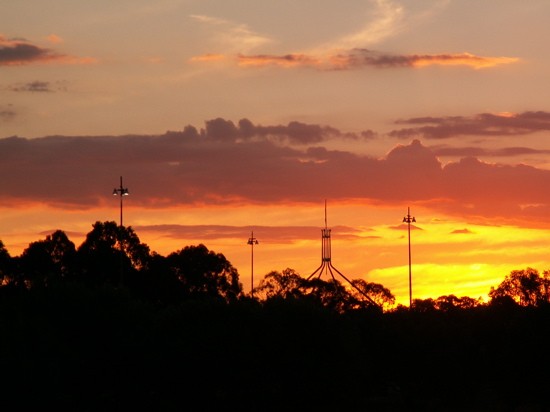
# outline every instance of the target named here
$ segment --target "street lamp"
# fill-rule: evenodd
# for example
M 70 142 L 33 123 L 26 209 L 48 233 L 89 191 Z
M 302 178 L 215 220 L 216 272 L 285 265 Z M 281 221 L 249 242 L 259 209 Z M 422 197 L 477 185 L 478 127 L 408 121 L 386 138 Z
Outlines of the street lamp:
M 247 244 L 252 246 L 251 247 L 251 295 L 253 298 L 254 282 L 253 278 L 254 270 L 254 245 L 258 245 L 259 243 L 257 239 L 254 236 L 252 230 L 251 235 L 251 236 L 248 240 Z
M 408 246 L 409 268 L 409 291 L 410 305 L 410 309 L 412 309 L 412 284 L 411 251 L 411 241 L 410 230 L 411 222 L 414 223 L 416 222 L 416 219 L 410 215 L 410 207 L 408 207 L 408 215 L 403 218 L 403 222 L 408 224 Z
M 129 195 L 128 189 L 123 187 L 122 176 L 120 176 L 120 188 L 115 188 L 113 191 L 113 195 L 116 196 L 120 191 L 120 218 L 119 235 L 120 241 L 119 239 L 120 253 L 120 284 L 123 285 L 124 272 L 123 267 L 123 255 L 124 253 L 122 237 L 123 237 L 122 231 L 123 223 L 123 197 Z
M 122 228 L 123 224 L 123 197 L 129 195 L 129 193 L 128 189 L 123 187 L 122 178 L 122 176 L 120 176 L 120 188 L 115 188 L 113 191 L 113 195 L 116 196 L 120 191 L 120 225 Z

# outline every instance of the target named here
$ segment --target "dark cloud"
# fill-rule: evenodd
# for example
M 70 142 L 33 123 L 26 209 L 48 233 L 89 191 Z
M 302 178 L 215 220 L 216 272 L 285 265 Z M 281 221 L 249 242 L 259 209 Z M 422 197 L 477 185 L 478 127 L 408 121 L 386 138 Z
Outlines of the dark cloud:
M 530 111 L 516 114 L 496 114 L 484 113 L 469 117 L 460 117 L 462 116 L 436 118 L 432 117 L 422 117 L 396 121 L 395 124 L 406 125 L 414 125 L 416 126 L 390 131 L 389 136 L 402 139 L 408 139 L 414 137 L 421 137 L 429 139 L 443 139 L 461 136 L 515 136 L 550 130 L 550 113 L 541 111 L 534 112 Z
M 270 65 L 288 68 L 305 67 L 323 70 L 341 70 L 358 69 L 366 67 L 389 68 L 403 68 L 420 67 L 430 65 L 464 65 L 476 68 L 482 68 L 515 62 L 518 58 L 476 56 L 468 53 L 456 54 L 451 53 L 428 55 L 424 54 L 396 55 L 364 49 L 343 50 L 333 55 L 315 55 L 297 54 L 275 55 L 268 54 L 246 55 L 240 54 L 236 56 L 239 66 L 263 66 Z M 211 53 L 201 57 L 194 58 L 195 61 L 219 61 L 223 56 L 218 55 L 213 59 Z
M 44 62 L 61 59 L 67 57 L 65 55 L 57 53 L 49 49 L 34 45 L 23 40 L 8 40 L 0 34 L 0 66 L 17 65 L 29 64 L 35 62 Z
M 8 91 L 21 92 L 53 92 L 61 89 L 61 86 L 58 84 L 55 85 L 50 82 L 44 81 L 35 81 L 27 83 L 19 83 L 15 85 L 7 87 Z
M 338 60 L 344 62 L 346 68 L 354 68 L 366 66 L 370 66 L 387 68 L 398 67 L 416 67 L 436 64 L 439 65 L 466 65 L 474 67 L 489 67 L 499 64 L 512 62 L 518 59 L 506 58 L 501 58 L 478 56 L 466 53 L 460 54 L 442 54 L 428 55 L 424 54 L 400 55 L 393 55 L 365 49 L 353 49 L 345 54 L 337 56 Z
M 0 204 L 23 207 L 30 202 L 47 204 L 51 207 L 90 208 L 112 201 L 112 190 L 121 174 L 132 195 L 126 200 L 131 206 L 151 209 L 186 205 L 245 204 L 271 204 L 318 203 L 327 197 L 341 201 L 355 199 L 377 205 L 413 204 L 449 214 L 472 218 L 472 222 L 483 219 L 494 224 L 497 217 L 550 223 L 550 213 L 542 213 L 545 205 L 550 205 L 550 171 L 522 164 L 511 166 L 483 162 L 474 157 L 467 157 L 443 166 L 433 151 L 416 139 L 407 145 L 397 145 L 382 159 L 316 146 L 289 146 L 281 142 L 315 142 L 318 137 L 338 133 L 330 127 L 258 126 L 245 119 L 236 124 L 223 119 L 215 119 L 199 130 L 190 125 L 180 132 L 168 132 L 162 135 L 92 136 L 52 136 L 35 139 L 12 137 L 0 140 Z M 273 139 L 276 129 L 284 139 Z
M 234 141 L 241 140 L 250 140 L 256 138 L 264 140 L 267 138 L 273 140 L 287 142 L 293 144 L 310 144 L 324 141 L 335 138 L 339 138 L 357 140 L 369 140 L 376 136 L 373 131 L 364 131 L 359 135 L 352 133 L 345 133 L 335 128 L 313 124 L 307 124 L 295 121 L 290 122 L 286 125 L 269 126 L 255 125 L 248 119 L 241 119 L 236 126 L 232 121 L 217 118 L 205 122 L 205 127 L 203 134 L 207 137 L 216 140 Z
M 526 155 L 549 154 L 550 150 L 542 149 L 536 149 L 525 147 L 511 147 L 494 149 L 490 149 L 479 147 L 461 147 L 439 146 L 431 146 L 433 153 L 437 156 L 450 156 L 471 157 L 469 156 L 478 157 L 510 157 Z
M 87 64 L 95 62 L 96 60 L 88 57 L 80 58 L 57 52 L 51 49 L 42 47 L 31 43 L 24 39 L 17 38 L 9 39 L 0 34 L 0 66 L 15 66 L 39 63 L 48 63 L 53 62 L 77 64 Z
M 0 106 L 0 122 L 3 121 L 9 121 L 16 117 L 16 113 L 14 110 L 8 109 L 2 109 Z

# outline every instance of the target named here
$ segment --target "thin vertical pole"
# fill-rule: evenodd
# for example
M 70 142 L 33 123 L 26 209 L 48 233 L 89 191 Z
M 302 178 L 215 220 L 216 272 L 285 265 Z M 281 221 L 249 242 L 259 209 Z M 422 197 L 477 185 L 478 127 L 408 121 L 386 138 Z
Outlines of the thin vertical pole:
M 124 191 L 123 187 L 122 176 L 120 176 L 120 225 L 122 228 L 123 224 L 123 199 Z
M 254 288 L 254 244 L 258 244 L 258 242 L 256 238 L 254 238 L 254 235 L 252 230 L 251 232 L 251 236 L 248 240 L 247 244 L 251 244 L 251 295 L 253 298 Z
M 410 207 L 408 207 L 408 213 L 407 217 L 408 225 L 408 244 L 409 266 L 409 289 L 410 307 L 412 310 L 412 270 L 411 249 L 411 241 L 410 228 L 411 222 L 410 211 Z
M 252 238 L 251 247 L 251 295 L 253 298 L 254 286 L 254 241 L 253 230 L 251 233 L 251 240 Z

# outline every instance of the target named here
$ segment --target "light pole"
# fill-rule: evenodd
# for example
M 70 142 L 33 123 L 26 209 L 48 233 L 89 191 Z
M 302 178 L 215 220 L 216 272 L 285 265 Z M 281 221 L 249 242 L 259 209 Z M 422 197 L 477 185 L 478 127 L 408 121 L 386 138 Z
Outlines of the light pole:
M 253 298 L 254 282 L 253 278 L 254 270 L 254 245 L 255 245 L 259 244 L 258 240 L 255 238 L 252 230 L 251 235 L 251 236 L 248 240 L 247 244 L 252 246 L 251 247 L 251 295 Z
M 410 306 L 410 310 L 412 310 L 412 277 L 411 244 L 411 239 L 410 232 L 411 222 L 415 223 L 416 222 L 415 217 L 410 215 L 410 207 L 408 207 L 408 215 L 403 218 L 403 222 L 408 224 L 408 247 L 409 269 L 409 290 Z
M 128 189 L 123 187 L 122 178 L 122 176 L 120 176 L 120 188 L 115 188 L 113 191 L 113 195 L 116 196 L 120 191 L 120 227 L 124 226 L 123 225 L 123 197 L 129 195 L 129 193 Z
M 128 188 L 124 188 L 122 181 L 122 176 L 120 176 L 120 188 L 115 188 L 113 191 L 113 195 L 116 196 L 120 191 L 120 218 L 119 235 L 120 257 L 120 285 L 123 286 L 123 279 L 124 275 L 123 268 L 123 256 L 124 252 L 123 245 L 123 238 L 122 240 L 123 235 L 122 231 L 123 223 L 123 197 L 129 195 Z

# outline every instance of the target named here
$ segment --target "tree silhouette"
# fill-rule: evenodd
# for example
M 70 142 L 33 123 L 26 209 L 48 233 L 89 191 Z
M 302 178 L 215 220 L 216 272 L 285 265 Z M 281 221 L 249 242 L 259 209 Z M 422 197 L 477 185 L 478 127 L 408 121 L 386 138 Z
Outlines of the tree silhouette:
M 536 269 L 528 268 L 521 270 L 514 270 L 502 281 L 496 289 L 492 286 L 489 295 L 492 300 L 505 297 L 512 298 L 515 302 L 522 306 L 536 306 L 543 302 L 548 302 L 548 294 L 550 287 L 550 273 L 546 270 L 541 277 Z
M 467 309 L 475 307 L 481 304 L 480 300 L 465 296 L 460 298 L 452 294 L 438 297 L 435 301 L 435 307 L 439 310 L 443 311 L 447 311 L 459 309 Z
M 137 272 L 148 267 L 151 258 L 149 248 L 146 244 L 141 243 L 138 236 L 131 227 L 118 226 L 115 221 L 101 222 L 97 221 L 93 226 L 92 231 L 87 234 L 86 238 L 77 251 L 82 270 L 82 275 L 87 282 L 94 284 L 102 283 L 119 284 L 123 283 L 128 284 L 135 283 Z
M 226 301 L 231 301 L 242 295 L 242 286 L 239 282 L 237 271 L 225 257 L 223 254 L 213 252 L 208 250 L 202 243 L 197 246 L 188 246 L 167 256 L 167 264 L 169 269 L 182 283 L 187 294 L 194 297 L 223 297 Z
M 302 289 L 306 280 L 299 275 L 294 269 L 288 268 L 282 271 L 282 273 L 275 271 L 267 273 L 254 290 L 254 295 L 263 300 L 271 299 L 276 297 L 281 298 L 298 298 L 304 295 Z
M 3 242 L 0 239 L 0 285 L 4 283 L 4 279 L 9 281 L 12 274 L 11 271 L 11 257 Z
M 47 285 L 65 278 L 69 278 L 73 277 L 75 273 L 76 257 L 76 251 L 74 243 L 68 239 L 67 235 L 62 230 L 58 230 L 50 235 L 46 235 L 46 239 L 30 243 L 20 256 L 15 258 L 17 274 L 18 278 L 23 280 L 27 287 L 38 287 Z
M 355 279 L 351 281 L 354 287 L 358 289 L 363 293 L 359 293 L 357 290 L 353 289 L 350 290 L 355 299 L 361 301 L 363 294 L 367 295 L 375 303 L 384 310 L 387 310 L 395 304 L 395 296 L 391 292 L 391 291 L 380 284 L 372 282 L 367 282 L 362 279 Z

